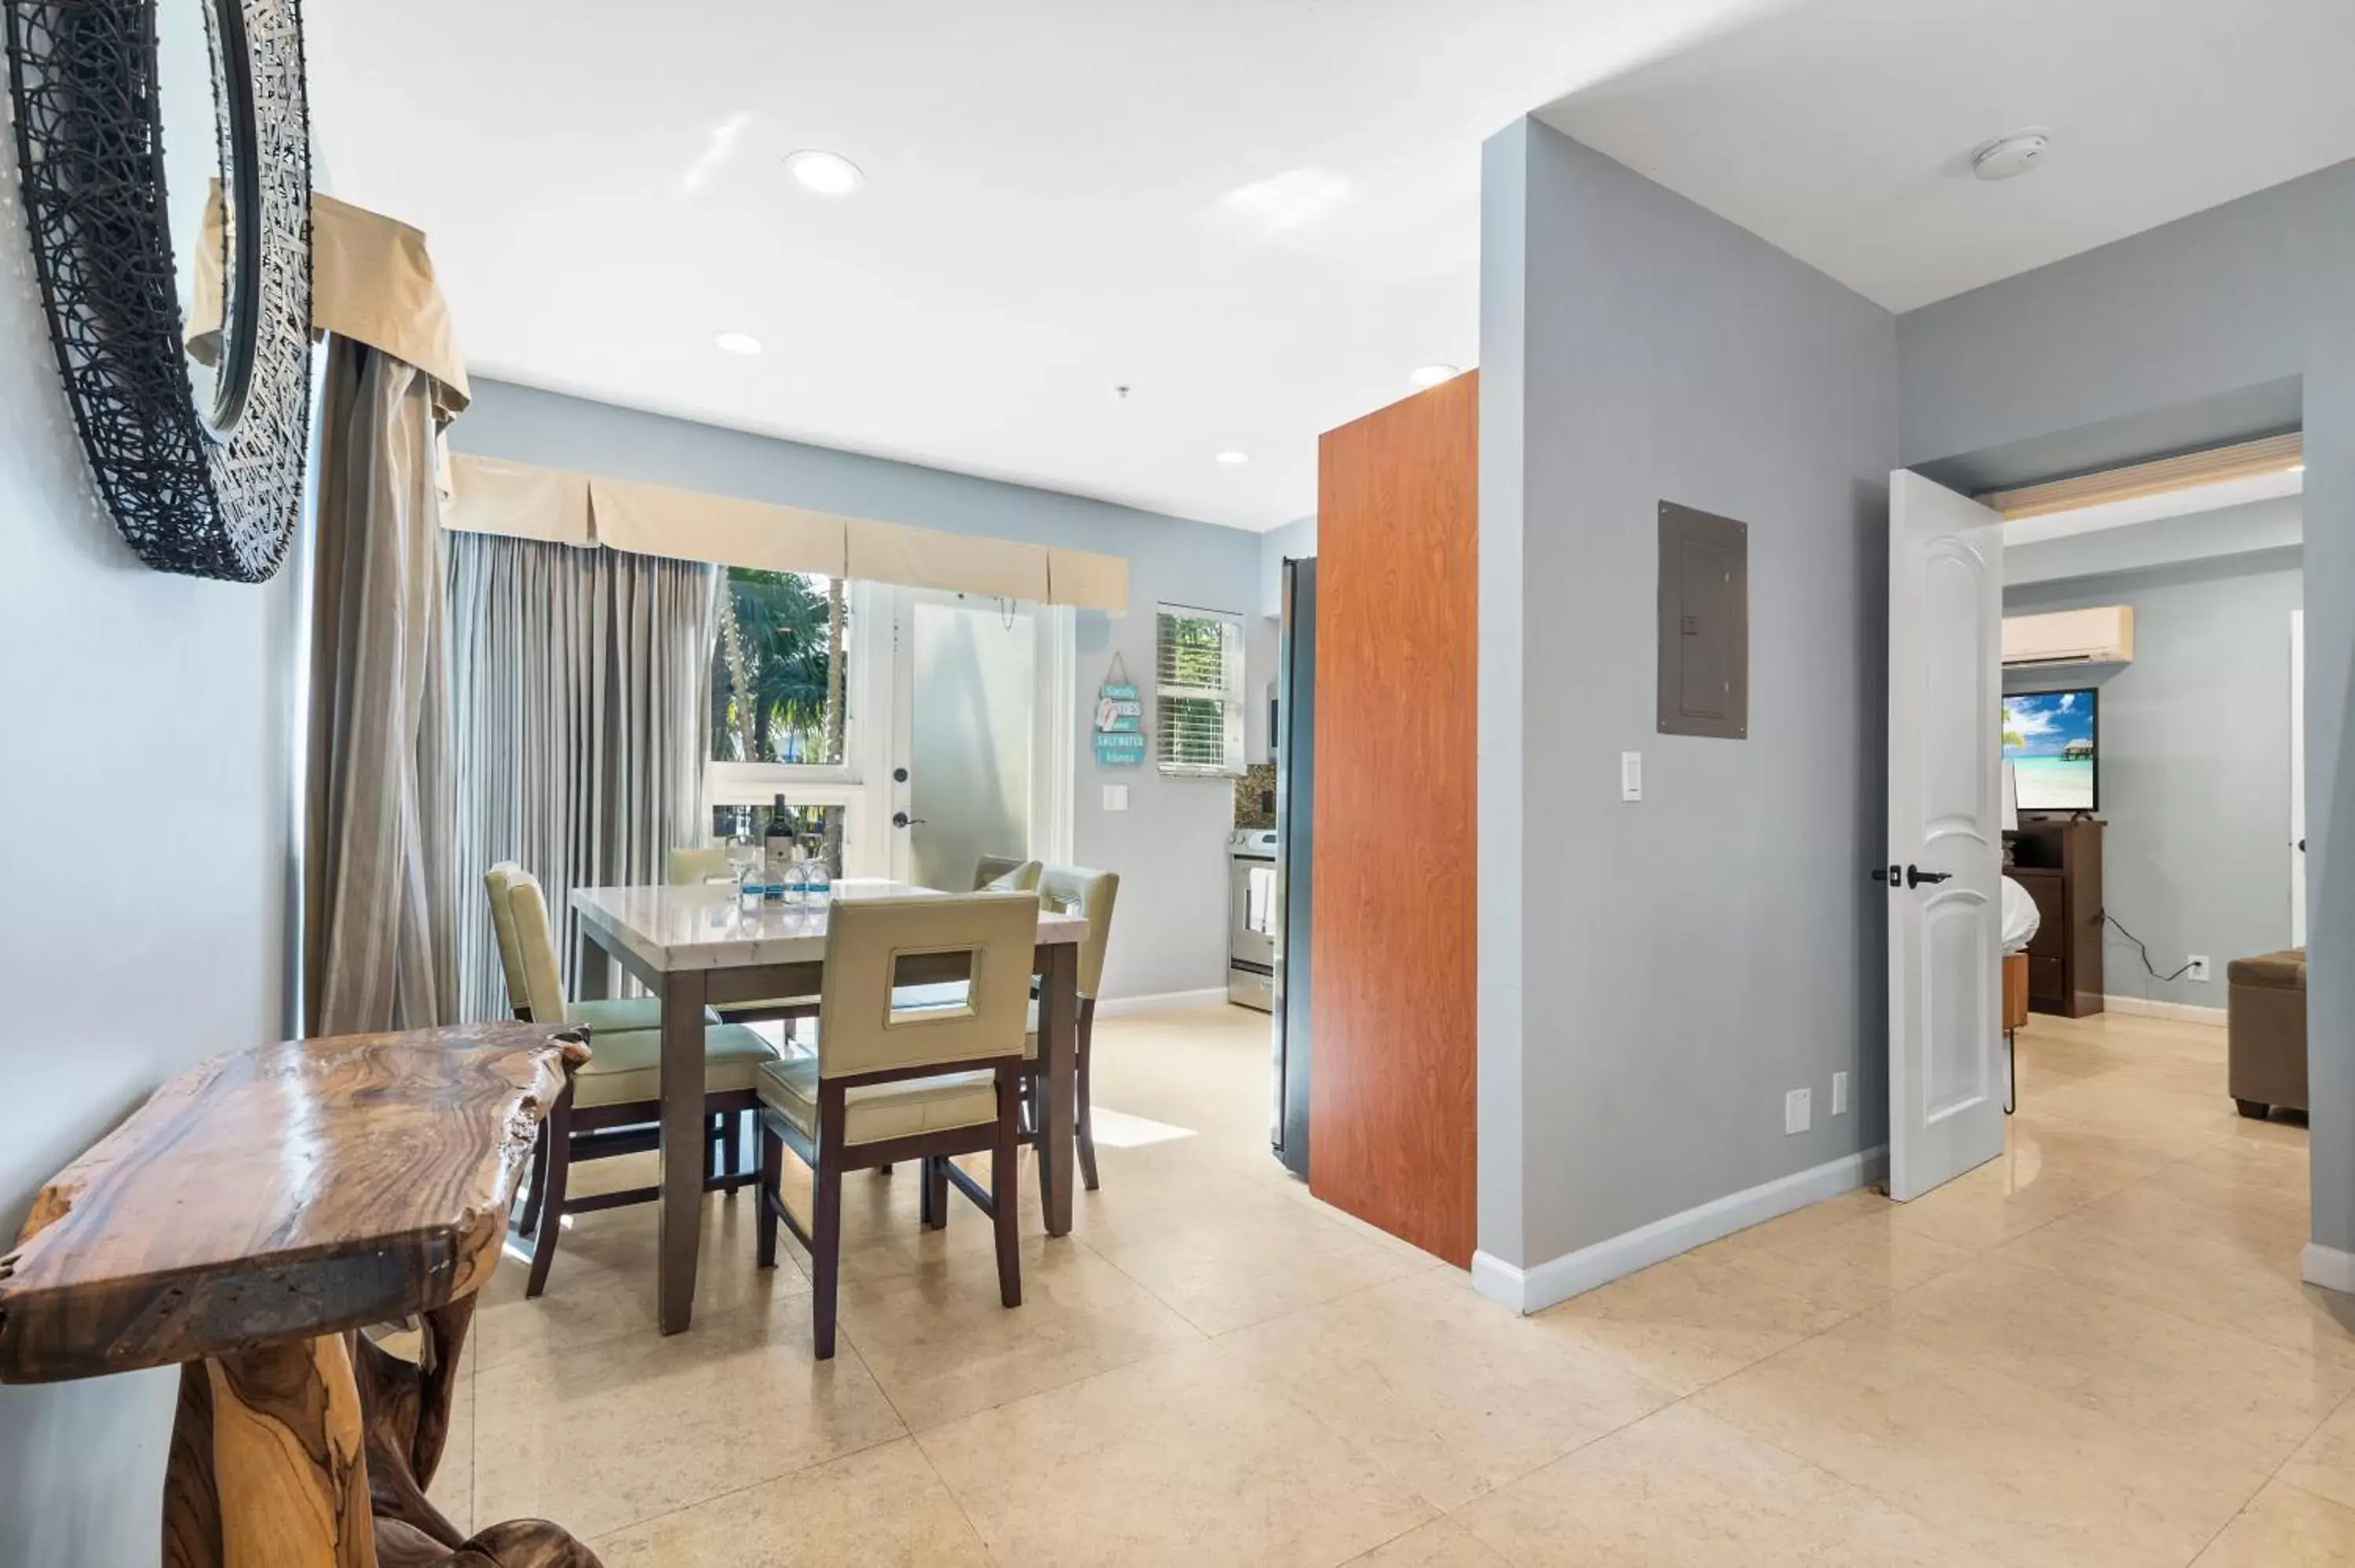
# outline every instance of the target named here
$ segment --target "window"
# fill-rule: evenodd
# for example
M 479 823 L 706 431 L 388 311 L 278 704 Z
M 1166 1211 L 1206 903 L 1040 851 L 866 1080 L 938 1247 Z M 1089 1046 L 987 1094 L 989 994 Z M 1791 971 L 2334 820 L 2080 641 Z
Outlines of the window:
M 1240 616 L 1165 605 L 1158 608 L 1156 670 L 1156 755 L 1162 773 L 1196 776 L 1238 776 L 1243 771 L 1243 629 Z
M 707 774 L 714 842 L 740 835 L 757 842 L 765 836 L 777 796 L 786 797 L 794 835 L 815 842 L 835 875 L 844 875 L 846 835 L 852 829 L 859 771 L 854 764 L 860 703 L 853 682 L 860 659 L 852 584 L 823 576 L 732 567 L 726 569 L 711 673 L 711 711 Z
M 710 761 L 733 763 L 839 766 L 847 755 L 851 620 L 846 582 L 815 575 L 730 567 L 728 571 L 713 662 Z

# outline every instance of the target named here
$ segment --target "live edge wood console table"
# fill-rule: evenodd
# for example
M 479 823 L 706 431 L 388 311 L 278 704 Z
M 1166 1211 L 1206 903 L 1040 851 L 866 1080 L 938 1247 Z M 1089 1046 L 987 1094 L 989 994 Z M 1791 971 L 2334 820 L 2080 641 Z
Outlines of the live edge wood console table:
M 174 1079 L 40 1192 L 14 1252 L 0 1257 L 0 1383 L 55 1382 L 177 1364 L 182 1377 L 162 1503 L 165 1568 L 596 1568 L 597 1558 L 555 1524 L 526 1520 L 463 1535 L 424 1499 L 447 1435 L 457 1364 L 478 1291 L 498 1262 L 510 1201 L 545 1111 L 589 1049 L 577 1027 L 499 1024 L 290 1043 L 209 1061 Z M 382 1351 L 358 1330 L 421 1319 L 421 1347 L 415 1362 Z

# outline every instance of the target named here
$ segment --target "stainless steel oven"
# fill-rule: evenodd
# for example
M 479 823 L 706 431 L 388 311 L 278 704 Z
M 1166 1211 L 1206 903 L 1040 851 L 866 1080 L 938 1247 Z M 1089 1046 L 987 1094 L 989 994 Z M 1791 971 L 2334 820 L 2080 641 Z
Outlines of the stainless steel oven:
M 1280 916 L 1274 831 L 1237 829 L 1230 839 L 1230 966 L 1227 989 L 1231 1001 L 1265 1012 L 1273 1011 L 1276 928 Z

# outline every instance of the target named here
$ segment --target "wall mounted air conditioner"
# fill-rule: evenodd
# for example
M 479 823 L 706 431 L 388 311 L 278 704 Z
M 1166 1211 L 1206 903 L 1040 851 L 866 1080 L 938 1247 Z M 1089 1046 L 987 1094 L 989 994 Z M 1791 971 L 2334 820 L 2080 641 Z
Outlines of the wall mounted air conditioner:
M 2002 625 L 2002 662 L 2007 669 L 2042 668 L 2080 664 L 2126 664 L 2133 658 L 2133 607 L 2123 605 L 2005 617 Z

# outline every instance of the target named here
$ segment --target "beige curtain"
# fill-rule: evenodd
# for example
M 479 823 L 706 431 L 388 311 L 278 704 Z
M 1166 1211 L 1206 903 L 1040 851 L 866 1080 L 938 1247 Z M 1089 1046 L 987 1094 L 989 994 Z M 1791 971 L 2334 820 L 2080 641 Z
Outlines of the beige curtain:
M 451 819 L 448 691 L 432 378 L 402 360 L 349 338 L 329 337 L 316 499 L 304 941 L 306 1033 L 326 1035 L 430 1027 L 453 1018 L 456 995 L 449 956 Z
M 569 898 L 576 886 L 662 881 L 670 846 L 701 842 L 719 571 L 708 565 L 488 534 L 452 533 L 447 541 L 457 814 L 455 860 L 462 885 L 455 925 L 460 1016 L 473 1020 L 510 1014 L 480 876 L 491 864 L 512 858 L 540 879 L 556 919 L 567 988 L 578 989 L 579 949 Z

